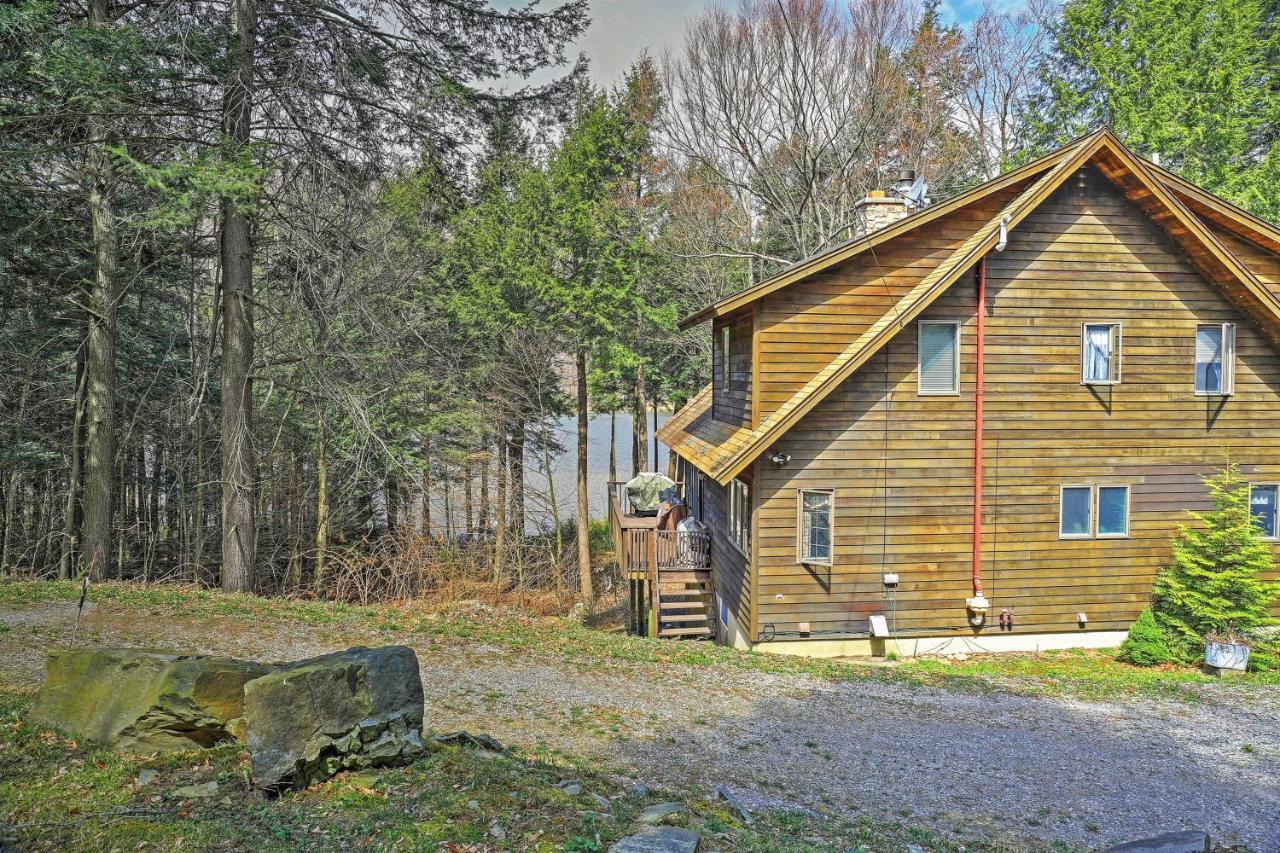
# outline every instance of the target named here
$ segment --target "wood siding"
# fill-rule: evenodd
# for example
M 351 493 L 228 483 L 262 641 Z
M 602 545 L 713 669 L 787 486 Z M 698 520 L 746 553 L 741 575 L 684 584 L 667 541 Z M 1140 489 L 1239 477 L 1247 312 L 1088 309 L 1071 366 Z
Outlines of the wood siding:
M 908 232 L 848 262 L 790 286 L 761 300 L 757 392 L 760 419 L 774 412 L 925 277 L 935 267 L 1022 190 L 1026 185 L 1022 182 L 947 215 L 915 231 Z
M 713 405 L 712 416 L 716 420 L 737 426 L 752 426 L 752 371 L 753 315 L 751 309 L 713 323 Z M 729 345 L 728 382 L 725 381 L 722 335 L 726 328 L 729 333 Z
M 988 258 L 983 582 L 994 607 L 1014 610 L 1017 632 L 1077 631 L 1076 613 L 1087 613 L 1089 629 L 1124 629 L 1146 603 L 1155 571 L 1169 556 L 1169 540 L 1190 508 L 1204 508 L 1205 490 L 1197 478 L 1230 455 L 1260 481 L 1280 481 L 1280 358 L 1258 329 L 1207 281 L 1158 227 L 1090 166 L 1079 181 L 1071 179 L 1011 234 L 1006 252 Z M 774 446 L 793 458 L 781 469 L 764 459 L 756 467 L 756 607 L 759 627 L 792 640 L 799 621 L 809 621 L 814 636 L 866 632 L 868 614 L 891 610 L 882 593 L 881 572 L 898 571 L 897 626 L 902 631 L 944 634 L 965 629 L 964 599 L 970 594 L 975 324 L 976 292 L 968 273 L 922 315 L 921 319 L 961 321 L 961 395 L 923 398 L 916 393 L 917 330 L 911 325 Z M 975 225 L 942 219 L 918 235 L 905 235 L 834 274 L 819 276 L 769 296 L 762 311 L 758 392 L 763 413 L 784 400 L 889 303 L 873 289 L 899 294 Z M 1058 503 L 1061 484 L 1129 484 L 1130 536 L 1125 539 L 1058 539 Z M 1194 395 L 1194 342 L 1197 323 L 1237 323 L 1236 395 L 1226 399 Z M 834 566 L 806 567 L 796 563 L 796 496 L 797 488 L 835 489 Z M 1097 390 L 1080 384 L 1080 329 L 1084 321 L 1123 322 L 1123 384 Z M 981 218 L 975 211 L 958 211 L 952 217 Z

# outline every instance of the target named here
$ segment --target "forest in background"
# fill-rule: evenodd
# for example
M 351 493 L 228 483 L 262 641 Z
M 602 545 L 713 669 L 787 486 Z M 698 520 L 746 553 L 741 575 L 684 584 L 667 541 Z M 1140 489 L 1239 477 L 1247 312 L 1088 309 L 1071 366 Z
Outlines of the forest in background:
M 893 0 L 753 0 L 705 9 L 669 55 L 641 57 L 621 83 L 601 87 L 565 53 L 589 23 L 586 1 L 504 10 L 477 0 L 25 0 L 0 6 L 0 574 L 173 579 L 260 593 L 305 593 L 352 600 L 432 594 L 448 577 L 590 600 L 608 580 L 592 569 L 585 477 L 585 420 L 590 412 L 630 411 L 635 467 L 648 468 L 647 411 L 677 407 L 708 380 L 710 338 L 676 331 L 678 317 L 856 234 L 855 203 L 908 167 L 925 176 L 940 200 L 1105 122 L 1137 150 L 1265 218 L 1280 218 L 1280 64 L 1276 0 L 1085 0 L 988 9 L 961 27 L 943 21 L 938 4 Z M 578 415 L 578 512 L 530 536 L 524 518 L 529 477 L 559 452 L 552 424 Z M 548 67 L 563 73 L 545 87 L 499 88 Z M 453 509 L 449 523 L 432 516 L 433 495 Z

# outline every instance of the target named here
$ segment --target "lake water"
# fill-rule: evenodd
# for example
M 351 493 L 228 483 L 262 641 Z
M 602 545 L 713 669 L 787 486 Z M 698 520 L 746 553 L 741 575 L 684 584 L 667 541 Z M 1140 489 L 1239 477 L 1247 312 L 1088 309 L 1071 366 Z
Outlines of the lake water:
M 576 512 L 576 415 L 559 419 L 552 437 L 564 450 L 552 458 L 552 476 L 557 507 L 562 521 L 573 518 Z M 607 513 L 607 485 L 609 470 L 610 415 L 591 416 L 588 423 L 588 477 L 590 518 L 604 518 Z M 551 525 L 549 482 L 539 452 L 531 447 L 525 461 L 527 527 L 530 533 Z M 619 412 L 616 416 L 617 471 L 619 480 L 631 479 L 632 471 L 632 419 L 630 413 Z M 666 446 L 659 442 L 657 464 L 650 463 L 649 469 L 666 473 L 669 454 Z M 455 529 L 462 527 L 460 489 L 455 488 L 451 497 Z M 444 519 L 444 498 L 438 493 L 433 496 L 433 519 Z M 653 454 L 652 417 L 650 413 L 648 434 L 649 456 Z M 659 426 L 667 421 L 669 414 L 658 413 Z

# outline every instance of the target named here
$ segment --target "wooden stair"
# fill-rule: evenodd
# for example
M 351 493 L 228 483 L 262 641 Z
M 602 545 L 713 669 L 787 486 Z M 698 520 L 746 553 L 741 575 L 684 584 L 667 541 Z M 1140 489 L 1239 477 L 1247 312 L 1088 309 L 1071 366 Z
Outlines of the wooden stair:
M 658 577 L 657 602 L 658 636 L 664 638 L 699 639 L 714 638 L 714 625 L 712 609 L 711 569 L 684 567 L 659 568 Z

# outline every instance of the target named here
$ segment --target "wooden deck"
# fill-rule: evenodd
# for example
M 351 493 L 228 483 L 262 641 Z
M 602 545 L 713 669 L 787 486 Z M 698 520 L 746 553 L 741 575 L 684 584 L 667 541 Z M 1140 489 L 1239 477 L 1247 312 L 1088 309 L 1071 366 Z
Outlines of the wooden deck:
M 636 514 L 628 501 L 623 482 L 610 482 L 609 487 L 609 519 L 616 560 L 627 582 L 628 591 L 627 628 L 629 633 L 665 638 L 706 639 L 715 636 L 709 544 L 710 534 L 656 529 L 656 517 Z

